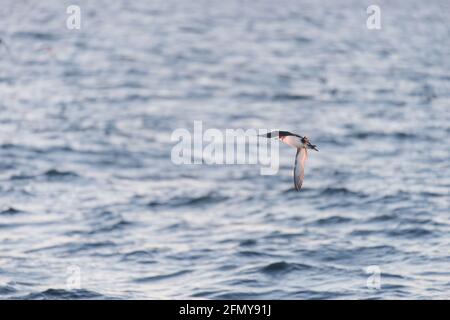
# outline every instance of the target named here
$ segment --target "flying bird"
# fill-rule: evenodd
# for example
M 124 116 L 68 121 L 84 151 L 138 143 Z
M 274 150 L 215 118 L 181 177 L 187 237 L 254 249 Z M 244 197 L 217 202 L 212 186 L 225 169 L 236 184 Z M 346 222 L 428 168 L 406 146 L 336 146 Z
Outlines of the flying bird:
M 308 156 L 307 151 L 308 149 L 312 149 L 316 151 L 319 151 L 316 146 L 310 143 L 309 139 L 305 136 L 301 136 L 287 131 L 274 131 L 261 136 L 268 138 L 278 138 L 284 143 L 293 147 L 297 149 L 294 170 L 294 185 L 296 190 L 299 191 L 302 186 L 304 178 L 304 172 L 305 162 Z

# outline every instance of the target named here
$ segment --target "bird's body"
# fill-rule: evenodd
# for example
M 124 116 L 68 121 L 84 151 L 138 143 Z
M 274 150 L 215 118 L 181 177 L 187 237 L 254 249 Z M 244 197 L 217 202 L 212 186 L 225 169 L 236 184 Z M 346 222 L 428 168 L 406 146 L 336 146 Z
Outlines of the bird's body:
M 307 150 L 312 149 L 318 151 L 316 145 L 312 145 L 309 140 L 306 136 L 303 137 L 296 134 L 291 133 L 287 131 L 275 131 L 268 133 L 264 136 L 268 138 L 278 138 L 284 143 L 293 147 L 297 149 L 294 170 L 294 186 L 297 191 L 301 189 L 303 183 L 304 177 L 304 172 L 305 162 L 307 158 Z
M 280 136 L 280 138 L 279 139 L 286 144 L 298 149 L 298 148 L 302 148 L 305 147 L 301 137 L 295 136 Z

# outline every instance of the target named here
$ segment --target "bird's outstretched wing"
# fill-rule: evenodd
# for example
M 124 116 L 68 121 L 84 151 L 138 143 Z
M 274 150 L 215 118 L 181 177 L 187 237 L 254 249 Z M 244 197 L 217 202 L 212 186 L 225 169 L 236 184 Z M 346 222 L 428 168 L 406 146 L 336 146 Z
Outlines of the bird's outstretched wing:
M 295 163 L 294 172 L 294 182 L 295 188 L 298 192 L 301 188 L 303 183 L 304 177 L 304 172 L 305 162 L 307 158 L 307 149 L 305 148 L 298 148 L 297 150 Z
M 298 135 L 287 131 L 274 131 L 261 135 L 262 136 L 268 138 L 274 138 L 274 137 L 278 138 L 290 136 L 293 136 L 301 138 L 302 137 Z

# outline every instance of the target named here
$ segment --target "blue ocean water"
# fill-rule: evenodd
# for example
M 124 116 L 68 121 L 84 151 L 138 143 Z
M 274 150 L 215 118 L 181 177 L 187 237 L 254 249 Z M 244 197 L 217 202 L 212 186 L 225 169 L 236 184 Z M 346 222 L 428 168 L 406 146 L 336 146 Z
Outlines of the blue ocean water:
M 354 1 L 235 0 L 165 1 L 45 1 L 5 0 L 0 7 L 0 235 L 0 299 L 160 299 L 183 298 L 212 299 L 450 299 L 450 6 L 448 1 L 376 1 L 381 10 L 381 30 L 366 29 L 368 2 Z M 198 119 L 205 128 L 278 128 L 309 136 L 321 151 L 309 154 L 303 191 L 293 192 L 292 170 L 295 150 L 280 145 L 281 165 L 278 175 L 262 176 L 257 165 L 174 165 L 171 160 L 171 133 L 178 128 L 191 129 Z M 81 30 L 66 29 L 67 6 L 75 4 L 81 7 Z M 380 288 L 367 287 L 369 265 L 380 269 Z M 78 270 L 79 288 L 68 287 L 74 269 Z

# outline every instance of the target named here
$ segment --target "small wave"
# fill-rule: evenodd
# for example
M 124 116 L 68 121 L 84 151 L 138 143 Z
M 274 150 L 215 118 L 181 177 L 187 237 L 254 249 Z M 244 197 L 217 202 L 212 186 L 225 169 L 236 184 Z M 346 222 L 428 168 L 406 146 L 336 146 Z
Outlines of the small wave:
M 74 247 L 73 250 L 69 250 L 69 251 L 74 252 L 84 251 L 94 249 L 109 247 L 117 247 L 116 243 L 111 241 L 102 241 L 104 242 L 99 241 L 99 242 L 86 243 L 78 245 L 75 249 Z
M 284 296 L 284 292 L 281 290 L 269 290 L 271 291 L 261 292 L 232 292 L 222 293 L 211 297 L 212 299 L 225 300 L 242 300 L 265 299 L 280 299 Z
M 253 239 L 248 239 L 240 241 L 239 245 L 245 247 L 249 246 L 253 246 L 257 244 L 257 241 Z
M 175 197 L 165 202 L 155 201 L 148 203 L 148 206 L 152 207 L 169 206 L 173 207 L 192 206 L 196 206 L 214 204 L 225 201 L 229 199 L 228 197 L 219 195 L 214 193 L 210 193 L 208 194 L 196 197 Z
M 439 193 L 435 192 L 424 191 L 419 193 L 419 195 L 426 197 L 431 197 L 435 198 L 440 197 L 448 197 L 449 194 L 447 193 Z
M 295 238 L 305 236 L 305 233 L 303 232 L 290 232 L 292 233 L 277 231 L 275 231 L 263 237 L 266 239 L 272 239 L 276 238 L 287 239 Z
M 240 251 L 236 253 L 239 255 L 245 257 L 276 257 L 276 255 L 274 255 L 262 252 L 254 251 L 246 250 L 248 251 Z
M 303 264 L 294 263 L 290 263 L 283 261 L 279 261 L 281 262 L 277 262 L 269 264 L 261 268 L 260 271 L 267 274 L 276 274 L 287 273 L 292 271 L 301 270 L 306 270 L 312 268 L 311 266 Z
M 189 228 L 189 223 L 185 221 L 181 221 L 169 225 L 164 227 L 160 229 L 163 230 L 176 230 L 185 229 Z
M 22 174 L 16 174 L 11 176 L 10 179 L 11 180 L 26 180 L 35 178 L 35 176 L 25 174 L 21 173 Z
M 3 295 L 9 295 L 15 293 L 17 291 L 14 287 L 7 285 L 5 286 L 0 286 L 0 296 Z
M 388 133 L 384 132 L 366 131 L 361 131 L 359 132 L 355 132 L 348 135 L 349 138 L 353 138 L 362 140 L 378 138 L 393 138 L 397 140 L 413 140 L 418 138 L 417 135 L 411 133 L 399 132 Z
M 423 225 L 440 227 L 445 227 L 448 225 L 445 223 L 443 223 L 435 221 L 432 219 L 427 219 L 415 218 L 411 217 L 413 218 L 406 218 L 402 219 L 402 223 L 404 223 L 420 225 L 425 226 Z
M 14 35 L 16 37 L 23 38 L 40 40 L 41 41 L 45 40 L 49 41 L 57 39 L 56 38 L 56 36 L 54 34 L 42 32 L 35 32 L 37 31 L 30 32 L 32 31 L 25 32 L 21 31 L 19 32 L 15 32 Z
M 96 292 L 83 289 L 74 290 L 54 289 L 48 289 L 41 292 L 36 293 L 32 293 L 22 297 L 19 297 L 19 299 L 24 300 L 52 300 L 65 299 L 63 300 L 70 299 L 103 299 L 108 298 Z
M 403 279 L 401 280 L 407 279 L 404 276 L 397 274 L 383 272 L 383 278 L 398 279 Z
M 342 292 L 323 291 L 305 290 L 301 290 L 289 294 L 289 297 L 294 297 L 297 299 L 310 299 L 317 300 L 334 299 L 343 298 L 346 294 Z
M 317 221 L 312 222 L 313 224 L 322 225 L 333 225 L 338 224 L 351 222 L 354 219 L 338 216 L 333 216 L 325 218 L 324 218 L 316 220 Z
M 66 243 L 55 245 L 40 247 L 26 250 L 26 253 L 30 253 L 48 251 L 61 251 L 66 252 L 72 254 L 80 252 L 88 251 L 92 249 L 97 249 L 109 247 L 117 247 L 116 243 L 109 241 L 102 241 L 104 242 L 98 241 L 100 242 L 80 243 Z
M 102 227 L 91 231 L 90 234 L 94 234 L 108 232 L 112 232 L 117 230 L 121 230 L 131 225 L 133 225 L 133 223 L 125 220 L 121 220 L 111 225 Z
M 397 290 L 406 288 L 408 287 L 403 285 L 397 284 L 382 284 L 382 289 L 384 290 L 388 289 L 386 290 Z M 405 292 L 405 293 L 407 292 L 401 290 L 398 292 Z
M 308 43 L 312 41 L 312 38 L 309 38 L 301 36 L 298 36 L 293 39 L 296 41 L 296 42 L 304 44 L 304 43 Z
M 407 229 L 403 229 L 387 231 L 386 234 L 389 236 L 394 237 L 415 238 L 425 237 L 433 234 L 433 232 L 427 229 L 421 228 L 411 228 Z
M 176 277 L 181 276 L 188 273 L 193 272 L 190 270 L 183 270 L 181 271 L 175 272 L 173 273 L 160 275 L 145 277 L 137 278 L 132 281 L 136 282 L 141 283 L 158 281 Z
M 335 195 L 344 196 L 342 195 L 349 196 L 355 196 L 360 198 L 364 198 L 368 197 L 367 195 L 361 192 L 358 192 L 352 191 L 344 187 L 327 187 L 320 192 L 321 196 L 337 196 Z
M 277 101 L 283 101 L 302 100 L 310 100 L 314 99 L 314 96 L 308 95 L 294 94 L 283 93 L 279 94 L 275 94 L 272 98 L 272 100 Z
M 75 173 L 68 171 L 60 171 L 55 169 L 51 169 L 39 175 L 31 175 L 22 173 L 14 175 L 13 175 L 9 178 L 12 180 L 22 180 L 35 179 L 39 177 L 43 177 L 49 180 L 56 180 L 68 178 L 78 177 L 79 176 Z
M 220 294 L 220 291 L 200 291 L 193 294 L 192 297 L 201 298 L 206 298 L 210 297 L 214 295 Z
M 374 222 L 380 222 L 391 221 L 397 219 L 397 216 L 393 214 L 382 214 L 384 215 L 377 216 L 370 218 L 367 220 L 369 223 Z
M 422 228 L 405 228 L 407 229 L 383 230 L 369 230 L 365 229 L 359 230 L 353 230 L 349 235 L 356 236 L 366 236 L 376 234 L 383 234 L 392 237 L 397 238 L 401 237 L 411 239 L 429 236 L 435 234 L 430 230 Z
M 155 254 L 159 252 L 159 250 L 155 249 L 153 250 L 140 250 L 134 251 L 127 253 L 122 256 L 121 260 L 126 262 L 130 261 L 134 261 L 138 263 L 147 264 L 156 263 L 155 258 Z
M 15 207 L 10 207 L 6 209 L 5 209 L 1 211 L 0 210 L 0 215 L 14 215 L 19 214 L 25 212 L 20 210 L 13 208 Z
M 122 230 L 132 225 L 133 225 L 133 223 L 122 219 L 117 222 L 104 226 L 102 225 L 91 228 L 93 229 L 87 230 L 80 230 L 70 231 L 65 234 L 69 235 L 93 235 L 112 232 Z
M 73 177 L 77 177 L 79 176 L 75 173 L 70 171 L 61 171 L 54 169 L 50 169 L 42 175 L 52 179 L 53 178 L 57 178 L 55 179 L 62 178 Z
M 358 230 L 354 230 L 349 233 L 352 236 L 366 236 L 377 233 L 377 231 L 373 230 L 362 229 Z
M 407 192 L 401 191 L 396 192 L 398 193 L 393 194 L 389 194 L 366 201 L 366 204 L 377 203 L 383 203 L 387 204 L 392 203 L 397 203 L 397 202 L 409 200 L 411 198 L 411 194 Z

